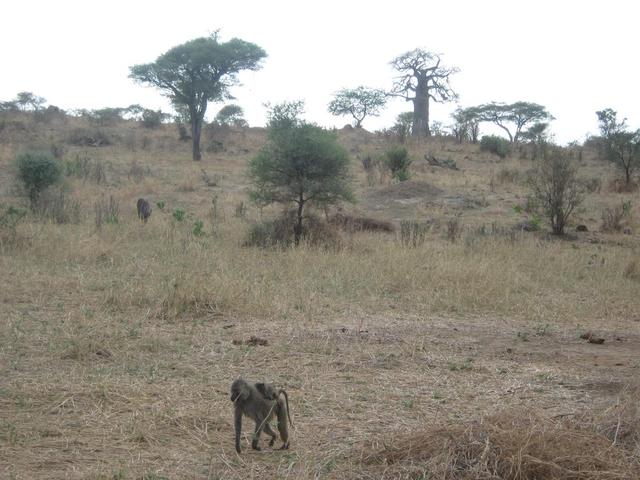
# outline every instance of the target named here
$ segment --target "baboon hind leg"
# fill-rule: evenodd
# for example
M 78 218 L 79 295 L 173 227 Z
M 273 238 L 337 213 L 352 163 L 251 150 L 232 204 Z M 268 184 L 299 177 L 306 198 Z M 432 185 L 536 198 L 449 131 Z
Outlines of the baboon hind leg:
M 268 425 L 265 418 L 259 415 L 256 419 L 256 426 L 254 434 L 252 441 L 252 449 L 260 451 L 261 449 L 258 444 L 259 442 L 260 436 L 262 432 L 266 425 Z
M 269 424 L 268 423 L 264 425 L 264 432 L 271 436 L 271 438 L 269 442 L 269 446 L 272 447 L 274 444 L 277 437 L 277 435 Z

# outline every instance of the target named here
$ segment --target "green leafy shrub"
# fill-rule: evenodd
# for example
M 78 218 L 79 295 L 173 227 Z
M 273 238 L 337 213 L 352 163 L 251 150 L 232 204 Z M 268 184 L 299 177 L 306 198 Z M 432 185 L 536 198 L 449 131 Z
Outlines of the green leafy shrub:
M 205 235 L 204 226 L 204 224 L 202 220 L 196 220 L 194 224 L 194 226 L 192 232 L 194 236 L 200 237 Z
M 498 136 L 492 135 L 488 136 L 482 136 L 480 144 L 480 150 L 484 152 L 488 152 L 496 155 L 500 157 L 500 158 L 504 158 L 511 153 L 511 146 L 508 140 Z
M 178 208 L 173 211 L 173 217 L 175 221 L 182 222 L 186 217 L 186 212 L 182 209 Z
M 18 169 L 18 178 L 22 183 L 29 197 L 32 208 L 34 208 L 42 191 L 59 181 L 62 171 L 60 164 L 54 158 L 50 153 L 44 152 L 25 152 L 17 156 L 16 161 Z
M 26 210 L 11 206 L 0 209 L 0 247 L 1 247 L 7 244 L 16 245 L 17 233 L 16 229 L 21 220 L 26 216 Z
M 391 174 L 391 176 L 401 182 L 409 179 L 410 177 L 409 167 L 412 162 L 405 147 L 399 146 L 394 146 L 385 152 L 385 163 Z

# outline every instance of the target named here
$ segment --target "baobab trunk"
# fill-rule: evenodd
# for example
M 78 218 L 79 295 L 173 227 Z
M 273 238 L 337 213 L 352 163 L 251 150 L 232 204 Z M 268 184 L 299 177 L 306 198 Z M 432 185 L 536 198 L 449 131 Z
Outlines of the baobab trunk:
M 430 137 L 429 120 L 429 99 L 428 95 L 421 95 L 417 89 L 415 98 L 413 98 L 414 109 L 413 120 L 413 129 L 412 134 L 416 137 Z

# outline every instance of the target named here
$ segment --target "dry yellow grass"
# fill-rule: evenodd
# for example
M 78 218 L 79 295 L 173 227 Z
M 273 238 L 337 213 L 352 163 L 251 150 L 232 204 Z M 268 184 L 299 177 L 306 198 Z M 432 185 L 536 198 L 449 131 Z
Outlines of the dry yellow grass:
M 189 146 L 175 142 L 172 127 L 150 132 L 132 124 L 104 129 L 117 140 L 111 147 L 67 147 L 66 160 L 82 154 L 105 164 L 106 184 L 69 177 L 73 195 L 85 208 L 80 224 L 57 225 L 29 217 L 17 230 L 18 243 L 2 246 L 0 268 L 0 478 L 154 479 L 186 478 L 473 478 L 473 470 L 445 471 L 451 447 L 433 432 L 460 433 L 459 448 L 475 459 L 476 443 L 504 424 L 489 420 L 516 414 L 514 430 L 541 431 L 564 444 L 582 438 L 612 452 L 602 467 L 612 475 L 579 475 L 549 478 L 635 478 L 639 461 L 637 421 L 616 422 L 623 397 L 627 399 L 640 369 L 640 302 L 637 277 L 638 235 L 596 233 L 602 208 L 630 200 L 635 208 L 639 194 L 602 192 L 589 195 L 576 220 L 593 230 L 572 240 L 556 240 L 543 234 L 511 233 L 510 226 L 525 217 L 512 208 L 525 202 L 527 191 L 522 181 L 534 163 L 515 157 L 502 164 L 471 147 L 438 140 L 408 145 L 415 159 L 415 196 L 399 196 L 382 183 L 370 186 L 358 162 L 353 166 L 358 203 L 350 211 L 387 220 L 434 220 L 425 242 L 416 248 L 403 247 L 397 234 L 343 233 L 343 248 L 322 250 L 305 245 L 297 249 L 264 250 L 241 247 L 249 224 L 261 213 L 246 201 L 245 161 L 262 145 L 263 131 L 224 132 L 225 152 L 207 154 L 201 164 L 189 161 Z M 235 455 L 228 387 L 236 376 L 279 383 L 290 392 L 294 425 L 291 451 L 251 452 L 245 439 L 243 456 Z M 33 135 L 0 132 L 0 203 L 19 204 L 11 176 L 11 158 L 23 145 L 62 141 L 69 129 L 87 126 L 72 118 L 67 125 L 39 126 Z M 407 457 L 391 469 L 362 459 L 422 435 L 431 439 L 427 457 Z M 340 139 L 355 155 L 385 150 L 384 139 L 356 131 L 344 131 Z M 95 228 L 93 205 L 98 198 L 112 195 L 120 203 L 120 223 Z M 610 177 L 613 171 L 586 153 L 581 172 L 586 177 Z M 431 167 L 421 160 L 425 152 L 455 159 L 460 171 Z M 140 196 L 151 199 L 154 211 L 147 225 L 135 218 L 135 202 Z M 447 221 L 457 217 L 461 232 L 454 244 L 447 239 Z M 606 339 L 603 345 L 591 345 L 578 337 L 588 329 Z M 252 335 L 267 339 L 266 347 L 232 343 Z M 203 220 L 206 236 L 193 235 L 194 221 Z M 557 417 L 584 420 L 572 426 L 558 425 Z M 177 207 L 187 212 L 181 223 L 171 217 Z M 247 207 L 246 218 L 237 217 L 241 201 Z M 632 208 L 631 226 L 638 223 L 638 209 Z M 577 456 L 558 465 L 578 465 Z M 201 170 L 216 182 L 208 187 Z M 521 469 L 521 479 L 538 478 Z

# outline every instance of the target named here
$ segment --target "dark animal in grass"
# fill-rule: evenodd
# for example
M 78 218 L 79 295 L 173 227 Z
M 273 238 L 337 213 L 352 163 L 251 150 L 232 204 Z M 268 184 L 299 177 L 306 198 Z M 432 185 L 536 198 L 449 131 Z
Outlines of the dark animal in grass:
M 146 223 L 151 215 L 152 209 L 148 201 L 140 197 L 137 202 L 137 211 L 138 217 Z
M 241 454 L 240 441 L 243 414 L 255 422 L 255 430 L 252 441 L 252 449 L 261 450 L 258 444 L 263 429 L 271 438 L 268 446 L 273 446 L 277 436 L 268 422 L 276 416 L 278 424 L 278 429 L 283 444 L 281 449 L 289 449 L 289 436 L 287 418 L 290 424 L 288 397 L 285 390 L 277 390 L 269 384 L 261 383 L 250 383 L 241 378 L 232 383 L 230 391 L 231 399 L 234 403 L 235 450 Z

